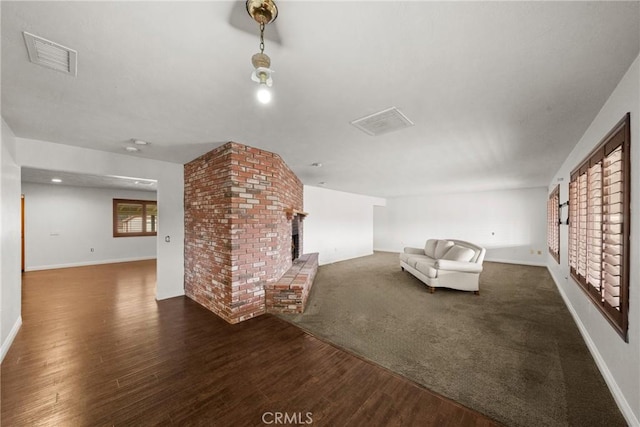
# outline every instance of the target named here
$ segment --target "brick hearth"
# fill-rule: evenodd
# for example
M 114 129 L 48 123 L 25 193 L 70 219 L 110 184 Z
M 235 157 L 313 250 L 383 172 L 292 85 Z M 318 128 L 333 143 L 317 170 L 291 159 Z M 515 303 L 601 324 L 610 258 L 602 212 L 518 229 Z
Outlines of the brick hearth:
M 287 217 L 287 212 L 303 210 L 303 187 L 301 182 L 277 154 L 230 142 L 200 157 L 185 165 L 185 294 L 232 324 L 266 313 L 264 285 L 277 282 L 292 265 L 291 254 L 291 219 Z M 302 250 L 302 220 L 299 232 L 301 254 Z
M 267 311 L 271 313 L 303 313 L 310 290 L 318 268 L 318 253 L 304 254 L 294 261 L 292 266 L 276 283 L 270 283 L 265 285 Z

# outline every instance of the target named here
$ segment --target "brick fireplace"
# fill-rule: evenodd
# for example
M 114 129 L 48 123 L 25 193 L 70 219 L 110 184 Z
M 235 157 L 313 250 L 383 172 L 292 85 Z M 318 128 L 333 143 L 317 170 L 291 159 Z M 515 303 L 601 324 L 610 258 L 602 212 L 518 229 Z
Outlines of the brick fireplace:
M 292 221 L 303 208 L 303 187 L 301 182 L 278 155 L 234 142 L 230 142 L 185 165 L 185 294 L 232 324 L 265 313 L 265 285 L 276 283 L 292 266 Z M 298 254 L 302 254 L 302 235 L 303 221 L 297 221 Z

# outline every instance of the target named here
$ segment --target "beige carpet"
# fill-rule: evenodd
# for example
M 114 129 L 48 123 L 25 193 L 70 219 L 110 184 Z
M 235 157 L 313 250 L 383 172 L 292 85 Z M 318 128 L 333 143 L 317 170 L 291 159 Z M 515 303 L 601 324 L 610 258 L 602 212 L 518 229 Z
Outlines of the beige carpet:
M 280 316 L 313 334 L 403 375 L 424 386 L 510 426 L 622 426 L 626 424 L 546 268 L 485 262 L 481 280 L 481 295 L 439 288 L 434 294 L 428 293 L 424 285 L 408 273 L 400 270 L 397 253 L 383 253 L 320 267 L 304 314 Z

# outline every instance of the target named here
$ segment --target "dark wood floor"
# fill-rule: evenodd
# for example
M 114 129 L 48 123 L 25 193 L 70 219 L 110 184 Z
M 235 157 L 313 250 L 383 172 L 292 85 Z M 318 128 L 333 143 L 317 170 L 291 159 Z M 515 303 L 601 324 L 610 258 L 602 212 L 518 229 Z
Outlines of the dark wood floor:
M 155 302 L 155 262 L 138 262 L 25 273 L 23 283 L 23 325 L 1 366 L 1 426 L 43 425 L 48 426 L 156 425 L 252 426 L 276 425 L 276 413 L 285 413 L 301 424 L 309 421 L 318 426 L 366 425 L 371 426 L 491 426 L 497 424 L 477 413 L 432 393 L 390 372 L 338 349 L 271 315 L 265 315 L 237 325 L 230 325 L 187 298 L 181 297 Z

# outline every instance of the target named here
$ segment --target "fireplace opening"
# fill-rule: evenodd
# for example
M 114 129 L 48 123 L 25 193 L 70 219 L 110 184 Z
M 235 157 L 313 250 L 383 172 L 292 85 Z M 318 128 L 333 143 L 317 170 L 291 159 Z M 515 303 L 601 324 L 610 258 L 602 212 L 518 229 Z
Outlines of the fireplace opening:
M 300 255 L 299 224 L 299 216 L 295 215 L 292 219 L 292 244 L 291 249 L 292 257 L 292 261 L 297 259 Z

